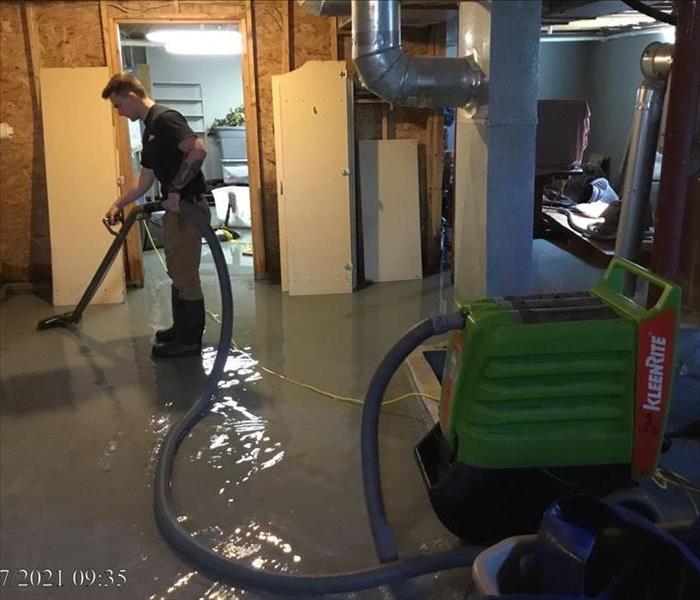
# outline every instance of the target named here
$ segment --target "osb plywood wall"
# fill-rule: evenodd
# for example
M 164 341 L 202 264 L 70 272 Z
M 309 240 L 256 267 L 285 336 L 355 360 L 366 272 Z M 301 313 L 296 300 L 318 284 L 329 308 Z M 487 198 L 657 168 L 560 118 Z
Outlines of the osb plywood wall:
M 323 19 L 320 24 L 317 17 L 294 2 L 292 6 L 294 43 L 293 68 L 300 68 L 307 60 L 317 60 L 321 57 L 328 60 L 336 58 L 331 56 L 331 19 Z M 301 39 L 304 43 L 298 43 Z
M 0 251 L 2 266 L 0 277 L 12 281 L 46 278 L 49 271 L 48 220 L 45 184 L 43 173 L 43 149 L 41 128 L 34 115 L 39 115 L 26 45 L 27 33 L 19 4 L 0 3 L 0 32 L 3 42 L 0 46 L 0 121 L 10 123 L 14 129 L 14 138 L 3 142 L 0 151 Z
M 78 2 L 48 0 L 36 1 L 5 0 L 0 3 L 0 25 L 3 42 L 0 46 L 0 120 L 14 126 L 15 136 L 0 147 L 0 281 L 47 281 L 50 276 L 50 248 L 39 87 L 35 80 L 41 67 L 106 66 L 103 18 L 140 19 L 178 17 L 236 19 L 245 18 L 248 8 L 246 0 L 85 0 Z M 267 273 L 279 271 L 279 256 L 274 146 L 272 119 L 271 76 L 301 65 L 308 60 L 330 60 L 334 47 L 331 20 L 314 17 L 289 0 L 254 0 L 252 5 L 255 43 L 255 66 L 260 148 L 263 216 Z M 426 149 L 432 142 L 431 111 L 390 110 L 391 131 L 396 137 L 417 139 L 422 147 L 421 178 L 421 215 L 428 215 L 424 221 L 424 244 L 433 234 L 429 208 L 430 166 Z M 407 49 L 416 54 L 440 53 L 428 29 L 407 31 L 404 37 Z M 357 111 L 362 123 L 361 113 L 374 113 L 373 119 L 381 123 L 381 104 Z M 357 126 L 358 139 L 370 139 L 382 134 L 365 135 L 362 124 Z M 79 102 L 77 98 L 75 114 L 66 118 L 79 118 Z

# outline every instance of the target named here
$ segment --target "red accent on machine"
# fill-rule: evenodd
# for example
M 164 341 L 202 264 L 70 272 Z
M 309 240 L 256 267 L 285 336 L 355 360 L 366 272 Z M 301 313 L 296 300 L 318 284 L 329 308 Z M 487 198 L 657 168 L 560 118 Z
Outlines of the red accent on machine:
M 656 464 L 656 459 L 660 449 L 669 402 L 673 363 L 676 322 L 676 311 L 667 310 L 650 319 L 641 322 L 639 328 L 637 367 L 637 388 L 635 408 L 635 427 L 632 470 L 635 477 L 646 476 L 651 474 Z

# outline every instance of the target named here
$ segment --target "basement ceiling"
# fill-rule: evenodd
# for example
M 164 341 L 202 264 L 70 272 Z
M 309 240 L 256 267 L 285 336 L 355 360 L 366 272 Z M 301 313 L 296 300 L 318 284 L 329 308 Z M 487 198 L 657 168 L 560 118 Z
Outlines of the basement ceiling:
M 656 21 L 632 9 L 621 0 L 542 0 L 542 37 L 556 37 L 560 38 L 585 36 L 602 38 L 626 34 L 632 34 L 656 29 L 667 28 L 666 24 Z M 402 0 L 402 27 L 424 27 L 453 20 L 458 16 L 459 0 Z M 144 40 L 146 33 L 155 27 L 163 27 L 163 24 L 130 24 L 120 28 L 122 40 Z M 673 5 L 672 0 L 646 0 L 647 5 L 660 11 L 670 13 Z M 351 29 L 351 17 L 338 17 L 339 33 L 349 34 Z M 237 27 L 234 25 L 206 24 L 197 27 L 216 29 Z M 168 28 L 179 27 L 192 29 L 192 25 L 169 23 Z
M 632 9 L 621 0 L 542 0 L 542 35 L 548 37 L 586 36 L 605 37 L 627 33 L 635 33 L 669 26 L 652 19 Z M 423 27 L 447 21 L 457 17 L 460 0 L 402 0 L 402 26 L 407 27 Z M 671 13 L 673 5 L 672 0 L 646 0 L 647 5 L 660 11 Z M 349 34 L 351 26 L 350 17 L 339 17 L 339 31 Z
M 543 0 L 542 23 L 542 32 L 544 37 L 590 36 L 603 38 L 625 34 L 633 34 L 655 29 L 669 28 L 667 24 L 658 21 L 631 8 L 620 0 Z M 646 5 L 661 12 L 672 13 L 672 0 L 647 0 Z

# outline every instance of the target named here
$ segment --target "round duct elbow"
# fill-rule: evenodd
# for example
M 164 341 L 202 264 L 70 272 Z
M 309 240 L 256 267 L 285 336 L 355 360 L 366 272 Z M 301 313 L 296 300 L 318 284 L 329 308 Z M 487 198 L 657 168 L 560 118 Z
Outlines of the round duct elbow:
M 448 107 L 466 107 L 482 103 L 485 99 L 486 78 L 471 57 L 457 58 L 414 56 L 407 55 L 401 48 L 401 6 L 399 0 L 352 0 L 352 15 L 353 59 L 361 81 L 371 92 L 394 105 L 433 108 Z
M 475 103 L 480 104 L 485 100 L 485 77 L 479 68 L 468 58 L 418 57 L 406 55 L 400 47 L 394 47 L 372 54 L 355 57 L 354 62 L 363 85 L 370 91 L 393 105 L 429 108 L 454 107 L 464 107 Z

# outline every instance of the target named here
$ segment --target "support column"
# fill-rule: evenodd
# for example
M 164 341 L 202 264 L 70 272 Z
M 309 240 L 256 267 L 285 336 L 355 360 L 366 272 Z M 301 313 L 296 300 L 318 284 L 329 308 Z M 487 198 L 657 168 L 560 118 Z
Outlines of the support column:
M 655 239 L 652 257 L 652 270 L 663 277 L 676 281 L 680 279 L 679 267 L 681 258 L 681 239 L 686 211 L 689 178 L 692 174 L 690 167 L 691 152 L 700 99 L 700 0 L 690 0 L 678 3 L 675 54 L 670 86 L 659 197 Z M 689 240 L 685 249 L 691 250 Z
M 532 283 L 532 251 L 533 201 L 538 85 L 538 63 L 541 5 L 539 0 L 513 0 L 506 2 L 464 2 L 460 4 L 459 56 L 472 55 L 488 77 L 488 104 L 475 111 L 468 108 L 457 110 L 455 196 L 455 293 L 457 299 L 529 293 Z

